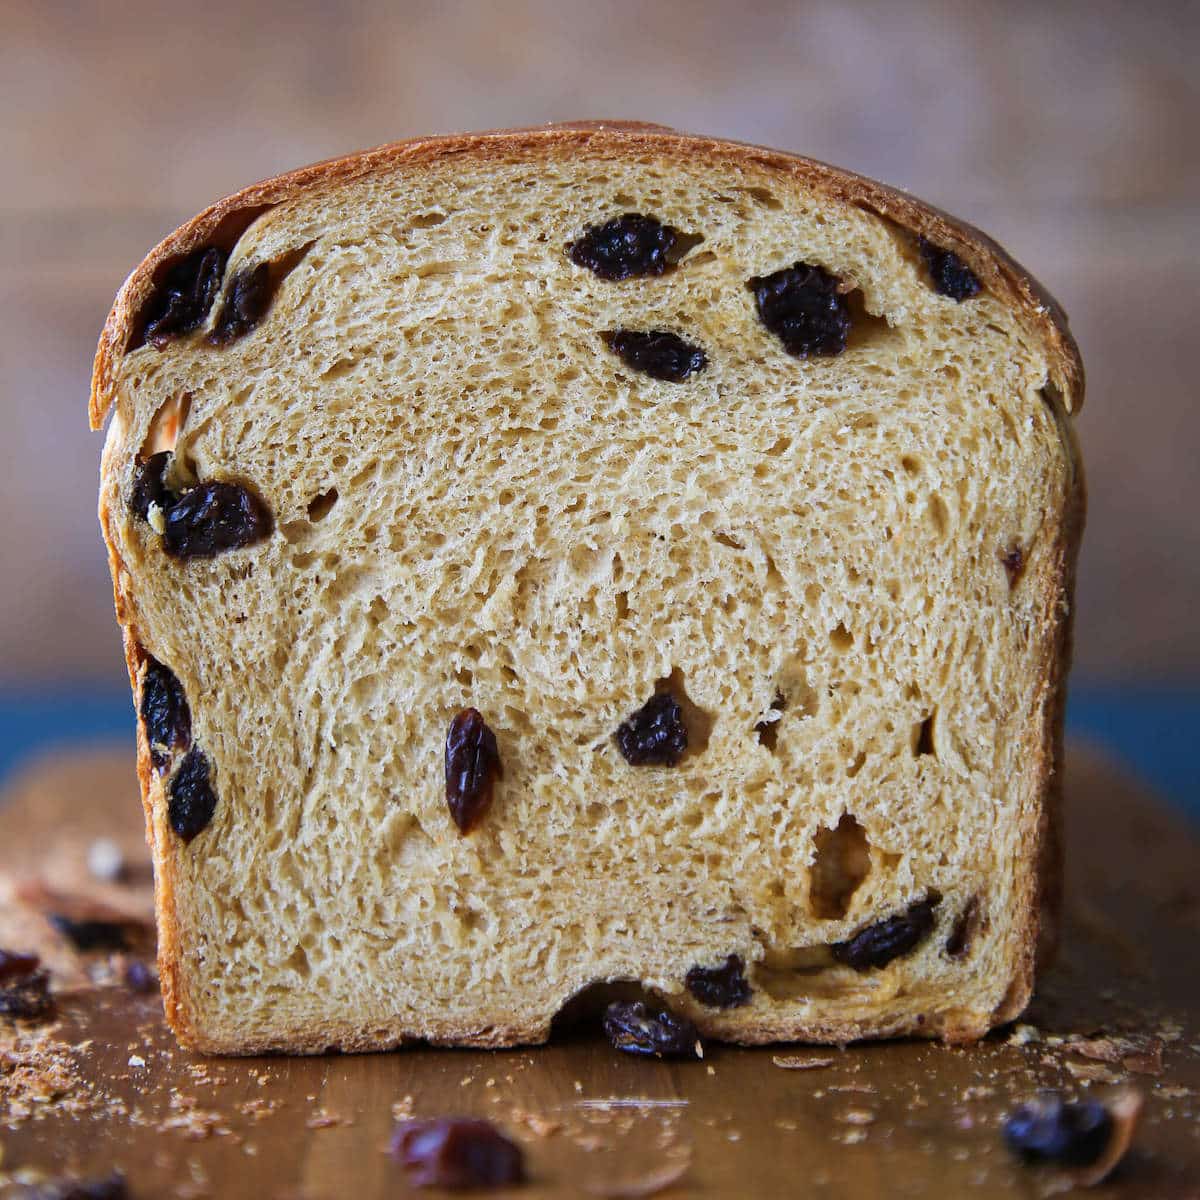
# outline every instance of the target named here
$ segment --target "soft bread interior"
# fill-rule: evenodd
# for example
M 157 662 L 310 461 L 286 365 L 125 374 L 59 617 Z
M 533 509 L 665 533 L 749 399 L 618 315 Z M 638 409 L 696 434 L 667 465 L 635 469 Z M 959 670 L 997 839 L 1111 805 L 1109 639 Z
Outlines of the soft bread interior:
M 1034 848 L 1047 767 L 1043 744 L 1061 603 L 1064 521 L 1072 470 L 1047 387 L 1047 355 L 992 293 L 960 303 L 934 292 L 910 232 L 811 186 L 735 160 L 595 152 L 439 161 L 309 190 L 258 215 L 236 242 L 224 277 L 263 261 L 282 265 L 270 310 L 257 330 L 221 349 L 196 334 L 133 349 L 118 363 L 103 496 L 130 637 L 180 679 L 220 802 L 207 829 L 186 844 L 166 824 L 166 779 L 151 782 L 152 829 L 169 911 L 175 997 L 192 1041 L 212 1049 L 390 1044 L 405 1036 L 484 1041 L 537 1040 L 569 997 L 598 980 L 640 980 L 717 1036 L 837 1038 L 905 1029 L 981 1033 L 1018 975 L 1034 931 Z M 138 456 L 166 446 L 195 478 L 250 482 L 275 516 L 270 539 L 208 560 L 176 561 L 128 504 Z M 799 261 L 821 266 L 853 289 L 854 329 L 841 356 L 798 360 L 760 323 L 746 281 Z M 643 212 L 701 239 L 662 277 L 606 282 L 568 260 L 563 246 L 588 226 L 625 212 Z M 447 724 L 465 706 L 477 707 L 495 733 L 504 770 L 488 817 L 467 837 L 448 818 L 442 763 Z M 678 767 L 630 766 L 612 740 L 616 727 L 663 685 L 684 699 L 692 746 Z M 916 948 L 882 968 L 860 971 L 833 961 L 828 947 L 936 892 L 935 926 Z M 628 369 L 601 338 L 618 328 L 671 330 L 706 350 L 708 367 L 678 384 Z M 726 1010 L 701 1005 L 683 985 L 691 967 L 720 965 L 731 953 L 744 960 L 751 1001 Z

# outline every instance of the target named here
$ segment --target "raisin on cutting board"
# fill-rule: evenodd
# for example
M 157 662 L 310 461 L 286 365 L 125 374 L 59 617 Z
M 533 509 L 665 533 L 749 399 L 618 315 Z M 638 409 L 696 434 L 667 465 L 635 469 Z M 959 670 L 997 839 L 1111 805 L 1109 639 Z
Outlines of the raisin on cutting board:
M 27 1019 L 36 1019 L 48 1016 L 53 1012 L 54 1005 L 49 990 L 49 975 L 41 966 L 38 955 L 14 952 L 0 949 L 0 1016 Z
M 623 1052 L 646 1056 L 696 1058 L 700 1037 L 695 1025 L 685 1017 L 675 1015 L 666 1009 L 652 1010 L 642 1001 L 615 1001 L 606 1008 L 603 1020 L 603 1028 L 612 1045 Z
M 1067 1166 L 1087 1166 L 1097 1161 L 1106 1149 L 1113 1132 L 1113 1120 L 1104 1105 L 1094 1100 L 1067 1103 L 1060 1094 L 1047 1090 L 1015 1109 L 1006 1119 L 1003 1129 L 1005 1141 L 1011 1151 L 1027 1163 Z
M 486 1120 L 461 1117 L 405 1121 L 397 1127 L 391 1143 L 392 1152 L 404 1165 L 411 1186 L 458 1189 L 498 1187 L 522 1182 L 525 1176 L 522 1150 Z

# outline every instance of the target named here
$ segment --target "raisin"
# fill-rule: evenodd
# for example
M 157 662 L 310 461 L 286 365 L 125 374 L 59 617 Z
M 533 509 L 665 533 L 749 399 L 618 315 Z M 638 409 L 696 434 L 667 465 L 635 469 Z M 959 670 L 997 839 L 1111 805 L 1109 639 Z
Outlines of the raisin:
M 1005 1141 L 1009 1148 L 1026 1163 L 1068 1166 L 1087 1166 L 1097 1161 L 1105 1151 L 1113 1132 L 1112 1116 L 1098 1101 L 1065 1102 L 1059 1093 L 1044 1090 L 1034 1099 L 1020 1105 L 1006 1118 L 1003 1130 Z
M 263 501 L 251 490 L 243 485 L 223 482 L 207 482 L 188 491 L 166 510 L 163 544 L 168 555 L 180 559 L 213 557 L 223 552 L 251 545 L 269 536 L 273 527 L 271 515 Z
M 923 899 L 912 903 L 904 912 L 875 923 L 859 931 L 849 940 L 833 944 L 831 950 L 834 960 L 858 971 L 884 967 L 897 958 L 911 952 L 931 931 L 935 922 L 934 910 L 942 898 L 935 892 L 931 892 Z
M 238 271 L 233 277 L 227 298 L 208 341 L 215 345 L 224 346 L 252 331 L 260 322 L 271 300 L 270 275 L 270 266 L 266 262 Z
M 654 694 L 646 704 L 621 723 L 614 736 L 624 758 L 632 765 L 656 765 L 675 766 L 688 748 L 688 734 L 679 702 L 668 690 Z
M 721 1008 L 738 1007 L 748 1002 L 751 996 L 751 989 L 744 976 L 744 963 L 738 955 L 730 955 L 722 966 L 711 968 L 696 966 L 690 969 L 685 978 L 686 987 L 695 998 L 707 1006 Z
M 637 276 L 662 275 L 669 265 L 668 256 L 676 243 L 678 230 L 651 217 L 636 213 L 627 213 L 599 225 L 586 227 L 583 235 L 566 247 L 568 255 L 575 264 L 588 269 L 605 281 L 618 281 Z
M 52 925 L 69 940 L 75 949 L 84 952 L 99 950 L 126 950 L 129 944 L 126 929 L 119 923 L 95 920 L 76 920 L 61 914 L 50 914 L 49 919 Z
M 978 910 L 978 897 L 972 896 L 957 919 L 945 944 L 945 952 L 950 958 L 958 959 L 965 956 L 969 948 L 975 929 Z
M 615 1001 L 608 1006 L 604 1014 L 603 1028 L 612 1045 L 617 1049 L 632 1054 L 659 1057 L 698 1057 L 699 1034 L 694 1024 L 686 1018 L 677 1016 L 666 1009 L 655 1011 L 648 1009 L 643 1001 L 629 1002 Z
M 780 339 L 788 353 L 798 357 L 839 355 L 844 351 L 852 324 L 850 309 L 847 300 L 839 291 L 840 281 L 820 267 L 799 262 L 764 277 L 752 277 L 746 284 L 754 295 L 758 313 L 763 325 Z
M 1007 575 L 1010 590 L 1015 588 L 1023 575 L 1025 564 L 1025 556 L 1023 548 L 1018 544 L 1014 544 L 998 553 Z
M 204 322 L 217 296 L 227 260 L 227 253 L 216 246 L 200 249 L 171 268 L 150 304 L 144 338 L 160 351 L 174 338 L 197 328 Z
M 191 745 L 191 720 L 190 709 L 182 685 L 171 670 L 151 657 L 147 656 L 147 665 L 142 684 L 139 712 L 153 764 L 161 772 L 169 763 L 174 753 L 186 751 Z
M 40 965 L 40 958 L 35 954 L 27 954 L 0 949 L 0 987 L 11 980 L 27 976 L 36 971 Z
M 469 834 L 482 819 L 492 804 L 495 777 L 503 775 L 495 736 L 477 709 L 467 708 L 458 713 L 451 721 L 446 737 L 445 756 L 446 801 L 453 820 L 462 834 Z
M 210 768 L 207 758 L 197 747 L 193 747 L 184 758 L 170 784 L 168 814 L 170 826 L 186 842 L 190 842 L 207 827 L 213 816 L 217 805 L 217 798 L 210 781 Z
M 978 278 L 954 252 L 937 246 L 922 236 L 919 240 L 919 251 L 932 280 L 935 291 L 959 302 L 976 296 L 981 290 L 981 284 Z
M 42 1182 L 26 1193 L 26 1200 L 127 1200 L 128 1192 L 124 1176 L 117 1170 L 106 1176 L 93 1179 L 59 1178 Z
M 669 332 L 663 331 L 642 332 L 629 330 L 619 330 L 602 335 L 610 349 L 619 356 L 626 365 L 659 380 L 678 383 L 706 367 L 708 361 L 704 350 Z
M 148 994 L 158 991 L 159 983 L 155 974 L 148 965 L 140 960 L 134 959 L 126 963 L 123 973 L 124 982 L 131 991 L 141 994 Z
M 148 519 L 150 507 L 155 504 L 164 511 L 178 499 L 165 485 L 164 476 L 172 457 L 172 451 L 161 451 L 138 464 L 129 501 L 130 509 L 144 520 Z
M 399 1124 L 393 1136 L 390 1150 L 404 1164 L 411 1186 L 451 1188 L 498 1187 L 519 1183 L 525 1178 L 522 1150 L 486 1120 L 458 1117 L 410 1121 Z
M 28 1019 L 45 1017 L 53 1011 L 53 1000 L 49 993 L 49 977 L 45 970 L 40 969 L 40 959 L 35 954 L 24 954 L 0 950 L 0 1016 Z

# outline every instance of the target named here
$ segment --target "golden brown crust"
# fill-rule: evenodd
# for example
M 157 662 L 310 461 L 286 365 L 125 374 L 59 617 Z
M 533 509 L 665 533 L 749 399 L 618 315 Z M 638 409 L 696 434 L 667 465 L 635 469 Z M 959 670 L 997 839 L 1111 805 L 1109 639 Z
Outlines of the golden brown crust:
M 208 242 L 219 226 L 247 210 L 259 210 L 283 202 L 308 188 L 334 186 L 372 172 L 470 154 L 483 158 L 538 152 L 547 156 L 589 148 L 624 154 L 716 155 L 792 176 L 839 199 L 862 207 L 952 250 L 967 263 L 987 289 L 1010 300 L 1023 315 L 1026 328 L 1045 343 L 1052 381 L 1061 393 L 1068 412 L 1075 413 L 1082 403 L 1084 384 L 1082 364 L 1063 309 L 1031 275 L 982 232 L 901 191 L 817 161 L 752 145 L 683 134 L 661 126 L 628 122 L 581 121 L 544 127 L 412 139 L 316 164 L 252 185 L 215 203 L 160 242 L 126 280 L 107 319 L 95 356 L 89 412 L 92 429 L 100 429 L 113 403 L 113 368 L 124 351 L 160 268 Z
M 478 160 L 523 154 L 562 155 L 589 149 L 617 155 L 716 156 L 788 176 L 953 250 L 990 290 L 1013 305 L 1027 334 L 1044 347 L 1052 387 L 1066 413 L 1075 414 L 1083 403 L 1084 371 L 1063 311 L 1035 279 L 984 234 L 905 193 L 823 163 L 756 146 L 682 134 L 661 126 L 638 123 L 581 121 L 544 127 L 414 139 L 323 162 L 253 185 L 210 206 L 158 244 L 126 280 L 107 319 L 96 351 L 89 409 L 91 428 L 101 428 L 114 404 L 114 369 L 138 330 L 138 317 L 164 267 L 218 237 L 241 232 L 258 214 L 311 188 L 331 188 L 371 173 L 469 155 Z M 1084 505 L 1082 475 L 1068 420 L 1060 414 L 1065 445 L 1073 466 L 1069 497 L 1052 553 L 1035 583 L 1046 600 L 1040 637 L 1045 648 L 1040 722 L 1026 750 L 1037 764 L 1035 793 L 1021 847 L 1037 865 L 1017 905 L 1023 945 L 1007 995 L 990 1019 L 889 1017 L 803 1026 L 765 1018 L 749 1028 L 717 1015 L 696 1017 L 702 1033 L 750 1045 L 795 1038 L 839 1044 L 866 1037 L 934 1036 L 950 1042 L 975 1041 L 991 1025 L 1015 1018 L 1026 1005 L 1032 989 L 1040 929 L 1043 944 L 1054 926 L 1060 875 L 1058 852 L 1062 723 L 1070 645 L 1070 604 Z M 410 1041 L 494 1047 L 545 1041 L 550 1027 L 517 1022 L 465 1026 L 447 1022 L 414 1029 L 396 1027 L 370 1034 L 332 1025 L 262 1042 L 231 1044 L 203 1037 L 192 1020 L 180 970 L 173 856 L 156 850 L 166 842 L 165 811 L 153 789 L 163 787 L 151 764 L 148 744 L 138 723 L 138 775 L 155 863 L 160 975 L 167 1019 L 184 1045 L 211 1053 L 319 1053 L 334 1047 L 345 1051 L 385 1049 Z M 99 514 L 112 568 L 116 611 L 124 630 L 126 659 L 136 700 L 144 656 L 136 640 L 131 602 L 123 593 L 123 572 L 103 498 Z

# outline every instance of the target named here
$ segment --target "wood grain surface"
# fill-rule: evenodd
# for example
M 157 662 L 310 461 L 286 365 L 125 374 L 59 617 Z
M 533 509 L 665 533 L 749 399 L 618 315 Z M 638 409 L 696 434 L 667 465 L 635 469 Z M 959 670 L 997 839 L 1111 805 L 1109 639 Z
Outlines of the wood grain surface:
M 1132 1149 L 1114 1177 L 1089 1194 L 1102 1198 L 1196 1200 L 1200 1193 L 1200 973 L 1194 951 L 1200 927 L 1200 847 L 1179 820 L 1094 756 L 1073 752 L 1067 775 L 1069 861 L 1065 935 L 1057 965 L 1044 975 L 1023 1029 L 1001 1031 L 971 1049 L 907 1042 L 829 1048 L 779 1047 L 748 1050 L 709 1044 L 703 1061 L 663 1064 L 619 1055 L 585 1021 L 559 1033 L 548 1047 L 494 1053 L 411 1048 L 390 1054 L 314 1058 L 206 1059 L 179 1051 L 163 1024 L 157 996 L 136 996 L 122 986 L 74 986 L 60 996 L 60 1019 L 39 1031 L 0 1026 L 0 1181 L 122 1169 L 135 1197 L 254 1197 L 266 1200 L 326 1200 L 411 1194 L 402 1169 L 386 1152 L 396 1117 L 472 1114 L 493 1120 L 524 1147 L 530 1181 L 496 1195 L 530 1198 L 632 1194 L 662 1182 L 662 1197 L 1031 1198 L 1046 1194 L 1048 1175 L 1012 1161 L 999 1139 L 1002 1114 L 1041 1086 L 1099 1095 L 1110 1082 L 1130 1081 L 1142 1090 L 1147 1106 Z M 87 838 L 115 834 L 133 861 L 140 817 L 130 764 L 123 755 L 51 762 L 26 774 L 0 812 L 0 876 L 41 875 L 52 860 L 58 886 L 70 889 L 68 862 Z M 783 1069 L 774 1059 L 800 1058 L 808 1069 Z M 1117 1038 L 1128 1037 L 1142 1049 L 1131 1054 Z
M 87 430 L 84 409 L 94 344 L 118 285 L 154 242 L 216 198 L 256 179 L 352 149 L 418 134 L 592 116 L 641 118 L 811 154 L 906 188 L 986 229 L 1032 269 L 1067 307 L 1089 371 L 1089 401 L 1080 425 L 1093 499 L 1079 582 L 1077 661 L 1087 675 L 1196 677 L 1200 670 L 1200 626 L 1191 618 L 1200 588 L 1200 473 L 1194 468 L 1200 429 L 1193 356 L 1200 176 L 1200 5 L 1180 0 L 1138 6 L 1110 0 L 952 4 L 939 0 L 655 0 L 536 0 L 354 3 L 135 0 L 114 4 L 5 0 L 0 48 L 0 307 L 0 414 L 5 432 L 0 488 L 0 560 L 9 566 L 0 598 L 0 680 L 90 677 L 119 685 L 123 672 L 104 557 L 94 517 L 100 438 Z

